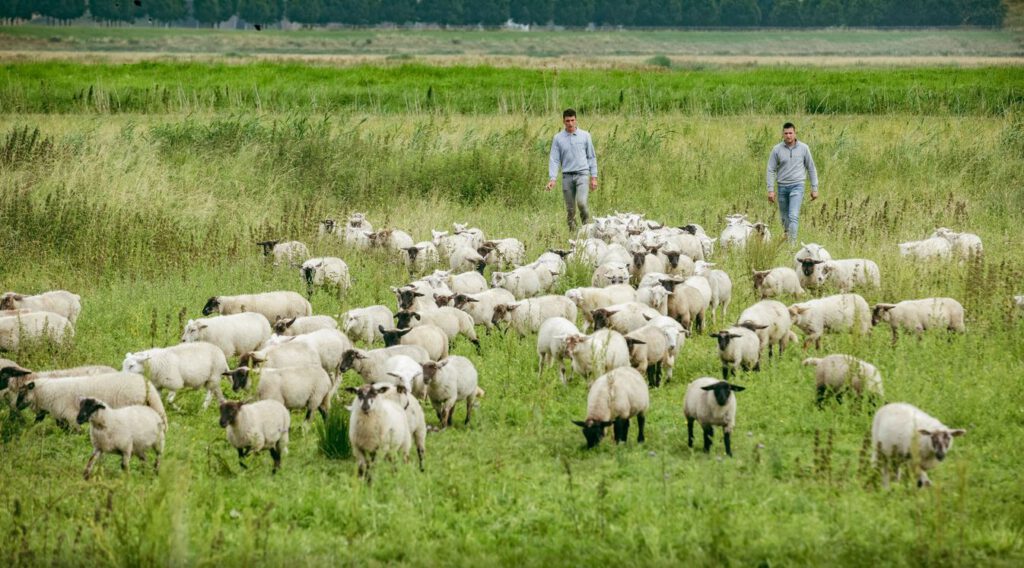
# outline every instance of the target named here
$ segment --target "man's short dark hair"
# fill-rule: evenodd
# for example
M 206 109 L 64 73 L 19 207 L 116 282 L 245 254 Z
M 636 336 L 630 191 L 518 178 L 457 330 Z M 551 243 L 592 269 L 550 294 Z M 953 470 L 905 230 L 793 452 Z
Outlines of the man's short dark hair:
M 573 108 L 569 108 L 563 111 L 563 119 L 570 117 L 574 117 L 576 116 L 576 112 Z
M 790 122 L 786 122 L 783 126 L 783 130 L 790 129 L 794 129 L 795 131 L 795 126 L 794 124 Z

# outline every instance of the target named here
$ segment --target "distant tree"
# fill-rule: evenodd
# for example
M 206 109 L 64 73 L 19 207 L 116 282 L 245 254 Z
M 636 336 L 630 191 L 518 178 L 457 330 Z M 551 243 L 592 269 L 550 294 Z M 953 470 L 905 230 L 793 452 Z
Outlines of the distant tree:
M 283 18 L 283 0 L 238 0 L 237 9 L 238 16 L 243 20 L 251 24 L 270 24 L 278 22 Z
M 89 11 L 94 19 L 102 21 L 132 21 L 137 17 L 142 17 L 142 10 L 134 5 L 133 0 L 90 0 L 89 7 Z M 49 3 L 56 3 L 52 0 Z
M 807 25 L 820 27 L 837 26 L 843 25 L 846 23 L 843 4 L 842 0 L 817 0 L 811 8 L 805 21 Z
M 148 16 L 157 21 L 162 22 L 169 22 L 183 19 L 187 13 L 187 7 L 184 0 L 144 0 L 141 8 Z
M 990 26 L 1001 26 L 1005 17 L 1007 8 L 1006 4 L 999 0 L 956 0 L 960 7 L 961 23 L 967 25 Z
M 599 25 L 628 26 L 633 25 L 637 10 L 638 0 L 596 0 L 594 11 L 594 22 Z
M 882 20 L 883 12 L 882 0 L 849 0 L 846 7 L 845 18 L 847 25 L 864 27 L 875 25 Z
M 771 25 L 781 27 L 799 27 L 803 25 L 804 17 L 802 11 L 802 5 L 800 0 L 774 0 L 772 11 L 769 16 L 768 21 Z
M 416 0 L 381 0 L 378 20 L 382 22 L 391 22 L 397 24 L 402 24 L 408 22 L 412 22 L 416 20 Z
M 773 7 L 774 0 L 758 0 L 758 5 L 760 13 L 762 17 L 762 23 L 766 24 Z
M 920 22 L 922 25 L 937 26 L 951 26 L 960 24 L 959 10 L 955 3 L 948 0 L 923 0 L 922 5 L 922 18 Z
M 542 25 L 546 24 L 552 20 L 553 8 L 553 4 L 552 0 L 511 0 L 510 5 L 510 16 L 514 21 L 519 23 L 538 24 Z
M 509 0 L 477 0 L 473 1 L 465 2 L 463 17 L 463 22 L 467 24 L 481 24 L 489 26 L 496 26 L 504 23 L 510 18 L 510 5 Z
M 417 9 L 417 20 L 422 22 L 439 24 L 440 25 L 458 25 L 463 23 L 463 4 L 462 0 L 420 0 Z
M 759 25 L 761 20 L 761 14 L 758 6 L 756 0 L 721 0 L 720 9 L 720 22 L 723 26 L 746 27 L 750 27 Z
M 683 0 L 650 0 L 639 3 L 635 20 L 635 25 L 653 27 L 669 27 L 682 25 Z
M 555 24 L 569 26 L 575 26 L 579 27 L 586 26 L 593 22 L 594 10 L 594 0 L 560 0 L 553 6 L 552 17 Z
M 719 25 L 720 21 L 720 14 L 718 4 L 716 0 L 684 0 L 682 12 L 682 26 L 702 27 Z
M 321 18 L 323 13 L 323 0 L 289 0 L 286 7 L 286 16 L 289 21 L 304 24 L 314 24 L 322 22 Z
M 321 19 L 325 22 L 333 22 L 354 25 L 366 25 L 379 22 L 379 2 L 367 0 L 325 0 L 321 11 L 322 15 Z
M 881 19 L 878 23 L 885 26 L 916 26 L 921 22 L 922 0 L 885 0 L 883 3 L 883 15 Z
M 30 0 L 0 0 L 0 19 L 31 19 L 35 3 Z

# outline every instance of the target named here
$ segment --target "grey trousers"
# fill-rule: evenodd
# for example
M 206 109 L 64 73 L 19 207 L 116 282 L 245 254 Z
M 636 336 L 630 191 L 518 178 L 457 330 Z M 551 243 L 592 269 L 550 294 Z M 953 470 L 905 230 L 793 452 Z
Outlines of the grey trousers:
M 579 209 L 581 222 L 585 224 L 589 219 L 589 212 L 587 206 L 587 201 L 589 193 L 589 172 L 577 173 L 569 173 L 563 172 L 562 177 L 562 190 L 567 212 L 567 222 L 570 229 L 574 231 L 576 227 L 575 214 L 576 207 Z

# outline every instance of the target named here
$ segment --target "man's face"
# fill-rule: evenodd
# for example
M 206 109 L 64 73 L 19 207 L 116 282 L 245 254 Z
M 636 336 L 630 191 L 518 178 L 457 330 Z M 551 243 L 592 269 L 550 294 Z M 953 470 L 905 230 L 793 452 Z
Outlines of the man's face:
M 796 133 L 794 128 L 787 128 L 783 130 L 783 139 L 786 145 L 791 145 L 795 142 L 796 138 Z
M 574 132 L 576 129 L 576 116 L 563 117 L 563 122 L 565 126 L 566 131 L 570 133 Z

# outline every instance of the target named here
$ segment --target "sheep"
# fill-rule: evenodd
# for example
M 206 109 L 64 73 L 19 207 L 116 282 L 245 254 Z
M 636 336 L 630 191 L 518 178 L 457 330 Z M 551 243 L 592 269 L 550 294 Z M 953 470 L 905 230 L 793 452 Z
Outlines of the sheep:
M 599 239 L 590 238 L 579 240 L 570 240 L 569 242 L 574 251 L 565 259 L 570 262 L 579 262 L 592 268 L 596 268 L 600 257 L 608 250 L 608 244 Z
M 365 250 L 370 248 L 371 244 L 367 234 L 374 231 L 372 224 L 367 221 L 364 213 L 355 212 L 351 214 L 345 226 L 342 237 L 345 244 L 354 248 L 361 250 Z
M 154 472 L 159 472 L 160 459 L 164 449 L 165 434 L 167 426 L 165 418 L 148 406 L 136 405 L 112 408 L 100 399 L 92 397 L 85 397 L 80 399 L 76 421 L 78 425 L 90 422 L 90 438 L 93 450 L 83 474 L 83 479 L 88 480 L 96 461 L 104 453 L 119 453 L 122 457 L 122 470 L 128 473 L 130 458 L 134 455 L 145 462 L 145 452 L 151 449 L 155 451 Z
M 270 324 L 266 317 L 258 313 L 247 312 L 212 318 L 206 318 L 188 321 L 185 327 L 181 338 L 182 342 L 192 342 L 203 341 L 211 343 L 220 348 L 227 357 L 237 356 L 257 349 L 271 336 L 271 329 Z
M 468 426 L 478 390 L 478 373 L 471 360 L 460 356 L 451 356 L 446 359 L 435 362 L 427 362 L 422 365 L 423 380 L 427 387 L 427 394 L 437 415 L 441 429 L 452 425 L 455 405 L 462 400 L 466 400 L 466 418 L 464 424 Z
M 421 399 L 426 397 L 426 385 L 421 364 L 407 355 L 396 354 L 390 356 L 384 363 L 384 371 L 389 378 L 388 382 L 402 386 L 406 391 Z M 423 363 L 426 364 L 429 360 Z
M 12 361 L 0 358 L 0 396 L 7 397 L 10 408 L 14 413 L 18 412 L 17 399 L 20 387 L 28 382 L 40 379 L 46 380 L 70 377 L 88 376 L 118 372 L 114 367 L 99 365 L 90 365 L 71 368 L 42 371 L 33 371 L 23 368 Z
M 735 376 L 738 369 L 760 371 L 760 363 L 761 343 L 756 332 L 767 328 L 768 326 L 748 322 L 743 324 L 731 327 L 709 335 L 717 339 L 719 355 L 722 365 L 723 380 L 727 381 L 730 375 Z
M 386 248 L 393 251 L 404 251 L 415 244 L 415 240 L 407 233 L 398 229 L 382 229 L 375 232 L 369 231 L 365 232 L 367 238 L 369 239 L 371 247 Z
M 483 244 L 486 239 L 483 231 L 475 227 L 469 227 L 468 224 L 460 223 L 453 223 L 453 232 L 456 234 L 461 236 L 469 241 L 473 248 L 478 248 Z
M 74 325 L 81 310 L 81 296 L 64 290 L 57 290 L 29 296 L 13 292 L 8 292 L 0 296 L 0 310 L 13 310 L 24 309 L 54 313 L 62 316 Z
M 662 315 L 667 315 L 668 311 L 668 299 L 670 294 L 667 289 L 660 285 L 655 286 L 636 289 L 636 302 L 650 307 Z
M 571 359 L 573 372 L 587 378 L 602 374 L 612 369 L 629 366 L 631 361 L 629 347 L 621 333 L 609 329 L 597 331 L 590 335 L 573 335 L 566 338 L 566 351 Z
M 565 296 L 547 295 L 509 303 L 496 305 L 492 322 L 496 325 L 502 321 L 507 321 L 520 337 L 524 337 L 529 333 L 536 333 L 544 321 L 551 317 L 563 317 L 570 321 L 576 321 L 578 311 L 575 304 Z
M 215 395 L 220 403 L 225 399 L 221 389 L 220 381 L 222 374 L 229 370 L 228 364 L 224 354 L 216 345 L 204 342 L 194 342 L 181 344 L 165 348 L 157 348 L 135 353 L 127 353 L 122 364 L 122 371 L 143 375 L 159 389 L 168 389 L 167 403 L 173 404 L 177 391 L 186 388 L 205 388 L 207 392 L 203 404 L 205 410 Z
M 319 365 L 305 365 L 286 367 L 264 367 L 260 375 L 257 391 L 260 400 L 276 400 L 289 409 L 306 409 L 305 421 L 310 422 L 314 410 L 318 411 L 322 418 L 326 420 L 334 390 L 337 386 Z
M 439 257 L 438 250 L 432 242 L 428 241 L 422 241 L 403 249 L 407 253 L 406 266 L 410 273 L 417 272 L 423 272 L 436 265 L 439 261 Z
M 639 282 L 643 275 L 654 272 L 659 273 L 665 273 L 667 269 L 667 264 L 656 253 L 658 248 L 647 248 L 642 251 L 634 252 L 632 256 L 632 261 L 629 267 L 630 273 L 635 281 Z
M 806 289 L 818 287 L 820 275 L 820 264 L 826 261 L 832 260 L 831 254 L 823 247 L 816 243 L 801 243 L 801 249 L 794 255 L 794 267 L 798 272 L 801 287 Z
M 664 330 L 656 325 L 648 324 L 626 334 L 625 338 L 634 368 L 641 373 L 646 373 L 648 384 L 653 387 L 660 387 L 662 375 L 664 368 L 672 364 L 674 359 L 669 340 Z
M 506 267 L 522 265 L 525 261 L 525 257 L 526 251 L 525 246 L 520 240 L 513 238 L 507 238 L 503 239 L 494 239 L 483 242 L 478 251 L 485 259 L 486 263 Z
M 538 367 L 538 380 L 542 377 L 545 365 L 553 365 L 556 359 L 559 365 L 559 376 L 563 385 L 567 384 L 565 373 L 565 360 L 568 356 L 566 338 L 573 335 L 580 335 L 580 331 L 574 323 L 562 317 L 554 317 L 546 320 L 542 323 L 538 332 L 537 343 Z
M 423 396 L 417 396 L 407 390 L 403 384 L 398 384 L 382 393 L 384 399 L 393 401 L 402 408 L 406 416 L 412 441 L 416 446 L 420 472 L 424 471 L 425 444 L 427 429 L 424 411 L 418 399 L 426 397 L 425 390 Z M 380 387 L 388 383 L 381 383 L 374 386 Z M 422 370 L 419 376 L 422 382 Z
M 808 335 L 804 341 L 804 349 L 813 341 L 819 350 L 822 335 L 827 332 L 840 332 L 848 330 L 855 333 L 867 334 L 871 326 L 871 312 L 864 298 L 856 294 L 839 294 L 792 305 L 788 308 L 792 322 Z
M 591 285 L 594 287 L 607 287 L 612 285 L 629 283 L 630 275 L 627 263 L 617 262 L 607 262 L 600 265 L 596 268 L 592 276 Z
M 668 304 L 668 315 L 677 321 L 689 332 L 695 328 L 702 330 L 706 311 L 710 304 L 709 298 L 698 287 L 686 284 L 678 284 L 675 280 L 667 279 L 660 282 L 670 293 Z
M 22 342 L 29 341 L 36 341 L 45 338 L 58 343 L 73 338 L 74 334 L 74 328 L 70 321 L 63 316 L 49 312 L 32 312 L 14 316 L 0 317 L 0 349 L 13 352 L 19 350 Z
M 278 320 L 272 325 L 273 333 L 282 336 L 295 336 L 310 333 L 322 329 L 338 329 L 338 322 L 334 317 L 325 315 L 316 315 L 312 316 L 306 316 L 283 319 Z
M 798 273 L 793 269 L 786 267 L 778 267 L 763 271 L 753 270 L 752 277 L 754 290 L 760 300 L 770 298 L 779 297 L 783 295 L 802 296 L 806 293 L 801 285 Z
M 460 246 L 453 250 L 449 258 L 449 265 L 452 273 L 461 273 L 473 271 L 483 274 L 486 264 L 483 257 L 478 253 L 476 249 L 465 246 Z
M 273 460 L 272 474 L 276 474 L 281 465 L 282 455 L 287 452 L 291 419 L 288 409 L 278 400 L 261 400 L 257 402 L 224 401 L 220 405 L 220 426 L 226 429 L 226 435 L 229 442 L 237 451 L 240 466 L 248 468 L 241 460 L 250 453 L 258 453 L 267 448 Z
M 720 235 L 719 241 L 723 249 L 730 249 L 734 248 L 741 249 L 745 248 L 748 239 L 752 231 L 752 225 L 745 220 L 746 215 L 731 215 L 727 217 L 727 225 Z
M 393 328 L 385 329 L 382 325 L 379 329 L 383 337 L 386 346 L 392 346 L 400 344 L 413 345 L 418 345 L 426 350 L 430 359 L 436 361 L 448 357 L 449 345 L 448 336 L 438 327 L 432 324 L 425 324 L 414 328 L 399 329 Z
M 919 241 L 910 241 L 898 244 L 899 250 L 901 256 L 914 260 L 926 261 L 933 260 L 946 260 L 950 258 L 952 252 L 952 248 L 950 244 L 946 239 L 939 237 L 933 237 Z
M 648 325 L 654 326 L 662 330 L 666 337 L 668 344 L 668 368 L 666 382 L 672 378 L 675 361 L 676 357 L 683 346 L 689 334 L 677 321 L 670 317 L 666 316 L 659 316 L 650 320 Z
M 520 300 L 536 296 L 542 292 L 541 283 L 536 271 L 529 267 L 521 267 L 509 272 L 493 272 L 491 276 L 492 287 L 505 289 L 512 293 L 516 300 Z
M 496 288 L 475 294 L 457 294 L 453 297 L 454 307 L 467 313 L 472 318 L 475 325 L 484 325 L 489 332 L 494 326 L 493 319 L 495 305 L 510 303 L 517 301 L 512 293 L 502 288 Z
M 338 319 L 343 322 L 342 329 L 349 338 L 354 341 L 363 341 L 366 345 L 382 339 L 378 329 L 381 325 L 390 325 L 394 317 L 393 312 L 386 306 L 378 305 L 368 307 L 351 309 Z
M 573 423 L 581 428 L 589 449 L 597 446 L 603 437 L 607 427 L 614 425 L 614 436 L 616 443 L 626 442 L 628 437 L 629 419 L 636 417 L 638 431 L 637 442 L 642 444 L 645 440 L 644 430 L 646 415 L 650 404 L 648 388 L 640 373 L 629 367 L 618 367 L 600 376 L 590 387 L 588 395 L 587 415 L 583 421 L 574 420 Z
M 303 261 L 309 258 L 309 254 L 308 247 L 303 243 L 299 241 L 293 241 L 281 242 L 277 240 L 269 240 L 255 243 L 263 248 L 263 253 L 264 257 L 269 257 L 272 253 L 274 261 L 272 265 L 277 266 L 286 263 L 293 267 L 299 267 Z
M 540 292 L 545 293 L 551 292 L 555 287 L 558 277 L 564 272 L 553 268 L 552 263 L 543 261 L 535 261 L 535 262 L 524 266 L 524 268 L 533 270 L 537 276 Z
M 817 405 L 821 407 L 829 391 L 834 394 L 837 402 L 841 402 L 844 391 L 852 389 L 857 396 L 867 394 L 875 396 L 879 399 L 884 399 L 884 392 L 881 375 L 875 366 L 867 362 L 848 355 L 838 354 L 834 354 L 821 358 L 807 358 L 803 360 L 802 365 L 815 367 L 815 382 L 817 393 Z
M 432 237 L 431 241 L 435 246 L 443 259 L 449 260 L 456 249 L 464 246 L 475 249 L 478 248 L 473 245 L 471 237 L 468 235 L 450 234 L 446 231 L 439 231 L 431 230 Z
M 947 240 L 951 246 L 954 253 L 962 260 L 968 260 L 979 257 L 983 254 L 983 247 L 981 239 L 978 235 L 971 233 L 958 233 L 943 227 L 935 230 L 931 236 L 933 238 L 943 238 Z
M 936 328 L 945 329 L 951 332 L 965 333 L 964 310 L 959 302 L 951 298 L 927 298 L 925 299 L 903 301 L 896 304 L 880 303 L 875 305 L 871 317 L 871 325 L 875 326 L 882 322 L 888 323 L 891 327 L 893 344 L 897 342 L 899 329 L 903 329 L 917 333 L 920 338 L 925 330 Z
M 291 291 L 276 291 L 265 293 L 229 296 L 215 296 L 210 298 L 202 310 L 202 315 L 209 316 L 214 313 L 225 315 L 232 315 L 248 312 L 261 314 L 270 322 L 274 322 L 278 319 L 312 315 L 311 304 L 299 294 Z
M 450 341 L 454 341 L 456 336 L 462 335 L 474 345 L 479 355 L 481 351 L 481 345 L 475 331 L 473 318 L 465 312 L 456 308 L 445 306 L 421 312 L 411 311 L 402 311 L 395 314 L 397 328 L 417 327 L 421 325 L 432 324 L 442 329 Z
M 341 235 L 342 226 L 333 218 L 327 218 L 319 221 L 317 235 L 318 239 L 322 239 L 328 236 L 340 237 Z
M 846 293 L 854 288 L 863 285 L 879 288 L 881 285 L 878 265 L 873 261 L 865 259 L 840 259 L 836 260 L 824 261 L 820 267 L 819 284 L 830 280 L 836 285 L 840 292 Z
M 740 325 L 751 324 L 758 326 L 755 332 L 758 336 L 761 350 L 768 346 L 769 357 L 773 356 L 773 346 L 778 345 L 778 355 L 781 357 L 790 340 L 792 321 L 787 306 L 775 300 L 761 300 L 743 311 L 737 320 Z
M 351 280 L 348 265 L 339 257 L 318 257 L 309 259 L 301 264 L 300 273 L 307 287 L 307 297 L 311 298 L 315 287 L 333 288 L 339 297 L 347 290 L 351 288 Z
M 317 356 L 312 364 L 319 364 L 327 372 L 333 376 L 345 352 L 354 346 L 346 335 L 335 329 L 323 329 L 304 334 L 287 338 L 281 337 L 278 341 L 296 346 L 307 345 Z
M 565 260 L 571 253 L 571 250 L 559 249 L 548 249 L 543 253 L 532 263 L 528 265 L 538 270 L 543 267 L 546 267 L 553 277 L 566 273 L 567 267 Z M 541 275 L 542 280 L 545 278 Z
M 703 431 L 704 453 L 710 453 L 714 426 L 720 426 L 723 430 L 723 440 L 727 456 L 732 457 L 731 444 L 731 434 L 735 426 L 737 403 L 734 393 L 744 391 L 745 387 L 708 377 L 694 379 L 688 386 L 684 398 L 684 415 L 687 421 L 688 439 L 688 447 L 693 448 L 693 425 L 695 421 L 700 422 Z
M 605 287 L 583 287 L 570 289 L 565 292 L 565 296 L 575 304 L 584 317 L 584 330 L 588 329 L 593 323 L 592 314 L 593 310 L 621 303 L 636 301 L 638 293 L 630 286 L 626 284 L 621 284 Z
M 428 353 L 421 347 L 413 345 L 399 345 L 386 348 L 367 351 L 354 348 L 345 352 L 339 365 L 338 370 L 339 374 L 351 369 L 361 376 L 366 384 L 370 384 L 378 382 L 394 382 L 387 376 L 387 362 L 392 356 L 403 355 L 409 357 L 418 363 L 422 363 L 430 360 Z
M 431 276 L 444 280 L 453 294 L 474 294 L 483 292 L 489 289 L 487 283 L 482 274 L 474 271 L 457 274 L 453 274 L 449 271 L 439 271 L 434 272 Z
M 394 387 L 386 384 L 379 385 L 363 385 L 357 388 L 349 387 L 347 391 L 356 394 L 357 401 L 352 405 L 349 423 L 349 438 L 354 453 L 358 461 L 358 475 L 371 482 L 371 467 L 377 456 L 391 457 L 395 452 L 401 452 L 407 463 L 412 442 L 408 419 L 403 410 L 397 403 L 382 396 Z
M 694 256 L 690 256 L 694 260 L 709 260 L 713 254 L 714 244 L 718 239 L 716 238 L 710 238 L 700 225 L 692 223 L 678 228 L 696 237 L 700 244 L 701 259 Z
M 896 469 L 898 482 L 901 473 L 900 466 L 905 462 L 914 460 L 914 466 L 920 468 L 917 483 L 918 487 L 931 486 L 926 470 L 932 469 L 945 459 L 953 444 L 953 438 L 965 435 L 966 429 L 949 429 L 937 419 L 912 405 L 905 403 L 892 403 L 884 406 L 876 412 L 872 422 L 872 463 L 877 465 L 881 457 L 881 472 L 883 487 L 889 488 L 890 466 Z
M 30 406 L 36 413 L 38 422 L 46 413 L 50 413 L 61 427 L 71 426 L 75 428 L 79 397 L 88 396 L 103 400 L 112 408 L 117 408 L 134 405 L 146 405 L 153 409 L 166 421 L 166 414 L 158 390 L 142 376 L 133 373 L 115 372 L 88 376 L 74 377 L 65 377 L 58 380 L 52 379 L 37 379 L 25 382 L 19 388 L 17 394 L 17 405 L 18 411 Z
M 703 261 L 698 261 L 695 265 L 694 275 L 698 277 L 703 277 L 708 283 L 710 290 L 710 306 L 716 321 L 718 317 L 718 309 L 720 305 L 722 309 L 721 314 L 723 318 L 727 317 L 729 304 L 731 304 L 732 282 L 727 273 L 721 270 L 713 268 L 716 264 Z M 687 278 L 686 282 L 694 282 L 700 280 Z
M 625 334 L 646 325 L 649 320 L 662 315 L 659 311 L 638 302 L 628 302 L 594 310 L 591 313 L 595 330 L 599 330 L 607 327 Z

